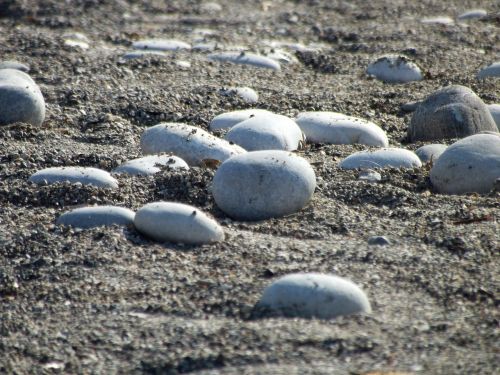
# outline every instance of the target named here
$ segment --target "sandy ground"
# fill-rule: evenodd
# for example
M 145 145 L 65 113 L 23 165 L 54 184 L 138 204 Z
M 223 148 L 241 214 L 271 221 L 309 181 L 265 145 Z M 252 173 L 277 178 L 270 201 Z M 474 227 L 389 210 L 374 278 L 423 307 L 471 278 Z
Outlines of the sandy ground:
M 404 142 L 410 115 L 399 110 L 402 103 L 422 99 L 437 88 L 454 83 L 470 87 L 487 103 L 500 103 L 500 80 L 475 80 L 476 71 L 500 58 L 500 17 L 496 1 L 271 1 L 219 2 L 224 10 L 210 13 L 199 1 L 144 1 L 80 0 L 71 2 L 0 0 L 0 57 L 28 63 L 47 101 L 47 118 L 41 129 L 22 124 L 0 128 L 0 373 L 27 373 L 274 374 L 355 374 L 395 371 L 417 374 L 495 374 L 499 367 L 499 191 L 485 195 L 447 196 L 434 193 L 428 178 L 429 168 L 383 171 L 381 183 L 359 181 L 357 172 L 338 169 L 339 160 L 364 147 L 309 145 L 299 153 L 313 164 L 319 185 L 309 206 L 288 217 L 253 223 L 230 221 L 214 204 L 209 188 L 214 171 L 194 168 L 188 173 L 162 172 L 153 177 L 119 177 L 120 188 L 116 191 L 71 185 L 36 186 L 26 181 L 33 172 L 45 167 L 68 165 L 92 166 L 110 170 L 122 162 L 140 155 L 138 140 L 144 128 L 164 120 L 184 122 L 204 128 L 215 114 L 250 106 L 241 100 L 220 95 L 219 89 L 236 85 L 251 86 L 261 94 L 257 106 L 290 116 L 306 110 L 331 110 L 370 119 L 387 131 L 391 144 L 414 150 L 421 145 Z M 89 204 L 114 204 L 135 209 L 154 200 L 172 200 L 192 204 L 213 214 L 228 233 L 226 242 L 197 247 L 153 243 L 130 228 L 75 230 L 54 226 L 56 217 L 72 207 Z M 374 314 L 327 321 L 298 319 L 256 319 L 251 312 L 264 287 L 279 275 L 306 271 L 332 273 L 352 279 L 367 292 Z M 119 58 L 135 39 L 163 36 L 193 42 L 202 28 L 214 31 L 205 39 L 226 46 L 242 45 L 259 53 L 262 40 L 282 40 L 323 45 L 321 50 L 295 54 L 299 61 L 277 72 L 208 61 L 202 52 L 169 53 L 167 57 L 125 61 Z M 369 62 L 387 52 L 404 53 L 424 68 L 425 81 L 389 86 L 363 74 Z M 443 15 L 454 18 L 464 10 L 480 6 L 492 14 L 485 19 L 445 26 L 420 24 L 420 18 Z M 63 45 L 63 33 L 83 31 L 91 41 L 88 50 Z M 386 235 L 393 244 L 383 247 L 366 244 L 370 235 Z M 178 68 L 177 60 L 191 61 L 191 68 Z

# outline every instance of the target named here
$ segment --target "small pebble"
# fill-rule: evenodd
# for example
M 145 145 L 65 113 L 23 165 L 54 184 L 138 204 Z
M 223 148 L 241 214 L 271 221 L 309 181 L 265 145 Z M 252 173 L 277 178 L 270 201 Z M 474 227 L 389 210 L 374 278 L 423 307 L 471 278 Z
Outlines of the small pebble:
M 76 228 L 87 229 L 101 226 L 122 225 L 133 225 L 135 213 L 131 210 L 126 208 L 113 206 L 93 206 L 91 207 L 83 207 L 72 210 L 61 215 L 57 220 L 56 224 L 59 225 L 71 226 Z
M 383 236 L 372 236 L 368 238 L 368 241 L 367 241 L 369 245 L 376 245 L 383 246 L 390 245 L 391 243 L 389 239 L 387 237 Z
M 439 16 L 437 17 L 433 17 L 425 18 L 421 19 L 421 23 L 428 24 L 450 25 L 454 24 L 454 20 L 451 18 L 447 16 Z
M 134 42 L 131 46 L 135 49 L 145 50 L 166 51 L 191 50 L 191 45 L 185 42 L 180 41 L 176 40 L 166 39 L 145 39 L 147 40 L 142 40 Z
M 292 54 L 286 51 L 273 49 L 273 50 L 267 53 L 266 52 L 266 57 L 270 58 L 276 61 L 281 64 L 294 64 L 298 62 L 297 58 Z
M 143 58 L 152 57 L 166 57 L 167 55 L 161 51 L 151 50 L 143 50 L 139 51 L 130 51 L 126 53 L 121 57 L 126 60 L 127 60 Z
M 377 182 L 381 181 L 382 176 L 379 172 L 369 169 L 365 169 L 360 171 L 358 178 L 360 180 L 362 180 L 370 182 Z
M 0 69 L 14 69 L 19 70 L 23 72 L 28 73 L 30 69 L 28 65 L 15 61 L 0 61 Z
M 271 69 L 277 71 L 281 70 L 280 64 L 276 61 L 270 58 L 263 56 L 247 52 L 221 52 L 219 53 L 213 53 L 207 56 L 209 59 L 217 61 L 226 62 L 230 62 L 236 64 L 241 64 L 253 66 L 255 67 Z
M 428 144 L 430 145 L 425 145 L 417 149 L 415 152 L 422 162 L 423 164 L 431 162 L 435 162 L 439 157 L 446 149 L 448 146 L 444 144 Z
M 238 96 L 248 103 L 255 104 L 258 100 L 259 97 L 257 92 L 251 88 L 247 87 L 233 87 L 224 90 L 220 90 L 223 95 L 230 96 L 234 95 Z
M 460 20 L 467 20 L 484 18 L 487 14 L 487 11 L 483 9 L 475 9 L 464 12 L 457 17 L 459 21 Z
M 88 49 L 90 45 L 89 46 L 90 41 L 87 36 L 79 32 L 76 32 L 72 33 L 67 33 L 63 35 L 64 43 L 66 45 L 72 47 L 77 47 L 83 49 Z
M 495 62 L 488 66 L 482 69 L 478 72 L 477 77 L 479 79 L 483 79 L 487 77 L 500 77 L 500 61 L 496 62 Z
M 213 131 L 216 130 L 220 130 L 229 129 L 235 125 L 250 118 L 266 114 L 272 114 L 272 112 L 262 109 L 247 109 L 243 110 L 240 110 L 223 113 L 214 117 L 209 125 L 209 129 Z
M 67 182 L 74 183 L 80 183 L 86 185 L 92 185 L 97 187 L 112 188 L 118 188 L 118 181 L 111 176 L 107 171 L 89 167 L 53 167 L 41 170 L 33 174 L 29 179 L 29 181 L 39 184 L 50 184 Z
M 152 175 L 161 171 L 160 166 L 167 167 L 170 169 L 183 169 L 188 170 L 189 168 L 188 164 L 182 159 L 178 157 L 169 155 L 150 155 L 140 158 L 129 160 L 116 168 L 111 172 L 118 174 L 122 173 L 132 175 Z
M 396 168 L 408 168 L 421 167 L 422 163 L 416 154 L 409 150 L 397 148 L 385 148 L 375 151 L 363 151 L 357 152 L 347 157 L 340 163 L 340 167 L 344 169 L 350 169 L 367 168 L 371 169 L 391 167 Z
M 392 55 L 385 55 L 369 65 L 366 71 L 368 75 L 372 75 L 380 80 L 387 83 L 403 83 L 413 81 L 418 81 L 424 79 L 420 68 L 413 62 L 404 56 Z

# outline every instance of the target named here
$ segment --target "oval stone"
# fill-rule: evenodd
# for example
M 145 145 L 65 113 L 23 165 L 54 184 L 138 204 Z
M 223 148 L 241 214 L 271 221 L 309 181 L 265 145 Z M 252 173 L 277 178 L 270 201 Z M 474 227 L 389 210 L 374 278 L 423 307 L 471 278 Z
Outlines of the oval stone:
M 42 94 L 39 88 L 29 75 L 17 69 L 0 69 L 0 125 L 5 125 L 17 122 L 22 122 L 31 124 L 35 126 L 39 126 L 43 123 L 45 116 L 45 102 Z
M 153 57 L 164 57 L 168 56 L 163 52 L 162 51 L 150 50 L 139 50 L 137 51 L 130 51 L 126 53 L 122 56 L 123 59 L 128 60 L 144 58 Z
M 121 225 L 133 225 L 135 213 L 131 210 L 126 208 L 113 206 L 93 206 L 74 209 L 61 215 L 57 220 L 56 224 L 85 229 L 102 226 Z
M 305 134 L 308 142 L 336 144 L 363 144 L 371 146 L 384 147 L 388 146 L 388 139 L 386 133 L 379 127 L 375 124 L 369 121 L 335 112 L 304 112 L 297 115 L 296 122 Z
M 489 104 L 488 107 L 488 109 L 494 120 L 500 132 L 500 104 Z
M 118 188 L 118 181 L 111 176 L 107 171 L 89 167 L 53 167 L 41 170 L 33 174 L 29 179 L 29 181 L 39 184 L 43 184 L 45 183 L 50 184 L 67 182 L 74 183 L 80 183 L 86 185 L 92 185 L 97 187 L 112 188 Z
M 188 170 L 189 168 L 188 164 L 182 159 L 178 157 L 169 155 L 150 155 L 145 157 L 129 160 L 116 168 L 111 172 L 119 174 L 123 173 L 131 175 L 151 175 L 161 171 L 160 166 L 166 167 L 170 169 L 184 169 Z
M 417 108 L 413 115 L 408 128 L 408 137 L 410 141 L 427 141 L 454 138 L 459 138 L 478 133 L 482 131 L 489 131 L 498 132 L 497 127 L 488 109 L 484 103 L 473 91 L 466 87 L 458 85 L 454 85 L 437 90 L 424 100 Z
M 280 64 L 276 61 L 270 58 L 263 56 L 251 53 L 245 52 L 222 52 L 218 53 L 213 53 L 208 55 L 209 59 L 222 62 L 230 62 L 236 64 L 250 65 L 255 67 L 271 69 L 277 71 L 281 70 Z
M 286 275 L 275 281 L 265 289 L 257 307 L 268 314 L 289 317 L 329 319 L 347 315 L 367 313 L 371 313 L 371 306 L 367 297 L 363 290 L 349 280 L 332 275 L 313 273 L 298 273 Z
M 224 234 L 222 229 L 217 222 L 195 207 L 184 204 L 171 202 L 155 202 L 147 204 L 138 210 L 135 215 L 134 224 L 137 230 L 147 236 L 159 242 L 172 242 L 190 244 L 202 244 L 224 240 Z
M 279 217 L 293 213 L 304 207 L 312 197 L 316 186 L 316 179 L 314 171 L 310 165 L 305 159 L 285 151 L 257 151 L 233 157 L 225 162 L 218 168 L 213 181 L 213 195 L 217 206 L 230 217 L 240 220 L 261 220 L 273 217 Z
M 137 41 L 132 44 L 132 47 L 135 49 L 147 50 L 166 51 L 187 50 L 191 49 L 191 45 L 187 43 L 181 41 L 168 39 L 147 39 L 145 40 Z
M 271 114 L 272 112 L 262 109 L 247 109 L 243 110 L 239 110 L 223 113 L 213 118 L 209 126 L 210 131 L 217 130 L 228 129 L 241 122 L 248 119 L 253 117 L 258 116 L 265 114 Z
M 381 57 L 374 62 L 370 64 L 366 70 L 367 74 L 375 76 L 378 79 L 384 82 L 391 83 L 403 83 L 413 81 L 418 81 L 423 79 L 422 73 L 419 67 L 413 62 L 405 56 L 391 55 L 387 55 L 382 57 Z
M 438 17 L 433 17 L 425 18 L 421 19 L 421 23 L 428 24 L 446 25 L 450 25 L 454 24 L 454 20 L 451 18 L 447 16 L 436 16 Z
M 487 11 L 483 9 L 473 9 L 463 13 L 458 16 L 458 20 L 464 20 L 477 19 L 485 17 L 487 15 Z
M 286 116 L 275 114 L 266 114 L 253 117 L 238 124 L 231 128 L 224 139 L 239 145 L 248 151 L 271 150 L 280 150 L 291 151 L 296 150 L 301 147 L 304 140 L 303 134 L 296 122 Z
M 427 163 L 431 161 L 432 159 L 432 162 L 436 162 L 440 155 L 445 151 L 448 146 L 444 144 L 428 144 L 430 145 L 425 145 L 417 149 L 415 152 L 422 162 L 423 163 Z
M 430 178 L 433 185 L 438 192 L 449 194 L 460 194 L 473 192 L 482 193 L 487 193 L 493 189 L 495 182 L 500 176 L 500 134 L 478 134 L 467 137 L 456 142 L 449 146 L 437 160 L 430 172 Z
M 486 67 L 482 69 L 478 72 L 477 77 L 479 79 L 483 79 L 487 77 L 500 77 L 500 61 L 493 63 L 487 67 Z
M 347 157 L 340 163 L 340 167 L 344 169 L 348 169 L 367 168 L 371 169 L 391 167 L 396 168 L 408 168 L 421 167 L 422 163 L 416 154 L 409 150 L 397 148 L 386 148 L 374 151 L 363 151 L 357 152 Z
M 211 159 L 222 162 L 235 155 L 241 154 L 247 152 L 238 145 L 231 144 L 225 140 L 218 138 L 202 129 L 189 125 L 178 123 L 161 123 L 145 130 L 140 140 L 141 148 L 144 154 L 153 154 L 165 152 L 174 154 L 186 161 L 188 165 L 203 166 L 204 160 Z
M 226 90 L 221 90 L 222 95 L 230 96 L 235 95 L 239 97 L 248 103 L 252 103 L 252 104 L 257 102 L 259 97 L 256 91 L 251 88 L 247 87 L 233 87 Z

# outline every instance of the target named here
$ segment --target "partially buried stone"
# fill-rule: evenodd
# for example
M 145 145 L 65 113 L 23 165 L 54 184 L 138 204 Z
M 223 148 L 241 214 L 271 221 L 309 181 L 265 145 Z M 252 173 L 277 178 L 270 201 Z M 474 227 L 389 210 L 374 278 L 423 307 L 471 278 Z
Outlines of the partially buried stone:
M 140 158 L 130 160 L 115 168 L 112 172 L 119 174 L 123 173 L 131 175 L 151 175 L 161 171 L 160 167 L 165 167 L 169 169 L 184 169 L 188 171 L 189 167 L 185 161 L 179 157 L 168 155 L 151 155 Z
M 486 10 L 482 9 L 473 9 L 463 13 L 458 16 L 458 20 L 465 21 L 463 20 L 479 19 L 485 17 L 487 14 Z
M 185 42 L 169 39 L 145 39 L 147 40 L 142 40 L 134 42 L 131 46 L 135 49 L 145 50 L 166 51 L 170 51 L 187 50 L 191 49 L 191 45 Z
M 0 69 L 14 69 L 22 71 L 26 73 L 28 73 L 30 69 L 28 65 L 15 61 L 0 61 Z
M 80 183 L 86 185 L 92 185 L 97 187 L 114 188 L 118 188 L 118 182 L 107 171 L 89 167 L 53 167 L 41 170 L 33 174 L 29 179 L 29 181 L 39 184 L 43 184 L 45 183 L 49 184 L 69 182 L 72 183 Z
M 230 96 L 234 95 L 239 97 L 248 103 L 252 103 L 252 104 L 257 102 L 259 97 L 256 91 L 249 87 L 230 87 L 232 88 L 220 90 L 223 95 Z
M 236 64 L 250 65 L 255 67 L 271 69 L 272 70 L 279 71 L 281 68 L 279 62 L 267 57 L 251 53 L 243 52 L 220 52 L 218 53 L 213 53 L 207 56 L 209 59 L 222 62 L 230 62 Z
M 43 123 L 45 116 L 45 102 L 42 94 L 39 88 L 30 76 L 20 70 L 14 69 L 0 69 L 0 125 L 5 125 L 17 122 L 22 122 L 31 124 L 35 126 L 39 126 Z
M 418 81 L 423 79 L 423 76 L 419 67 L 413 62 L 405 56 L 391 55 L 386 55 L 381 57 L 374 62 L 370 64 L 366 70 L 367 74 L 375 76 L 378 79 L 384 82 L 391 83 L 403 83 L 413 81 Z
M 389 239 L 387 237 L 383 236 L 372 236 L 368 238 L 368 241 L 367 241 L 369 245 L 376 245 L 383 246 L 390 245 L 391 243 Z
M 376 182 L 381 181 L 382 177 L 380 173 L 371 169 L 365 169 L 360 171 L 358 178 L 360 180 L 362 180 L 370 182 Z
M 128 60 L 135 59 L 153 57 L 166 57 L 165 53 L 161 51 L 151 50 L 140 50 L 136 51 L 132 51 L 125 53 L 122 57 L 122 59 Z
M 417 149 L 415 152 L 422 162 L 423 163 L 435 162 L 439 157 L 446 149 L 448 145 L 440 144 L 428 144 L 430 145 L 425 145 Z
M 271 114 L 272 112 L 262 109 L 247 109 L 243 110 L 239 110 L 223 113 L 213 118 L 209 126 L 209 130 L 222 130 L 229 129 L 239 123 L 243 121 L 256 116 L 260 116 L 264 114 Z
M 61 215 L 57 220 L 56 224 L 75 227 L 84 229 L 102 226 L 121 225 L 133 225 L 135 213 L 131 210 L 126 208 L 113 206 L 92 206 L 90 207 L 83 207 L 72 210 Z
M 372 151 L 363 151 L 357 152 L 347 157 L 340 163 L 340 167 L 344 169 L 370 168 L 371 169 L 391 167 L 396 168 L 408 168 L 421 167 L 422 163 L 416 154 L 408 150 L 396 148 L 383 148 L 383 149 Z
M 498 132 L 497 127 L 488 109 L 484 103 L 473 91 L 466 87 L 458 85 L 453 85 L 437 90 L 424 100 L 417 108 L 413 115 L 408 128 L 408 137 L 410 141 L 424 141 L 455 138 L 459 138 L 478 133 L 482 131 L 489 131 Z
M 477 77 L 479 79 L 483 79 L 489 77 L 500 77 L 500 61 L 497 61 L 486 67 L 482 69 L 478 72 Z
M 156 202 L 147 204 L 138 210 L 135 216 L 134 225 L 138 231 L 155 240 L 161 242 L 170 242 L 190 244 L 201 244 L 220 241 L 224 240 L 224 234 L 222 229 L 215 220 L 209 217 L 204 213 L 196 208 L 185 204 L 170 202 Z

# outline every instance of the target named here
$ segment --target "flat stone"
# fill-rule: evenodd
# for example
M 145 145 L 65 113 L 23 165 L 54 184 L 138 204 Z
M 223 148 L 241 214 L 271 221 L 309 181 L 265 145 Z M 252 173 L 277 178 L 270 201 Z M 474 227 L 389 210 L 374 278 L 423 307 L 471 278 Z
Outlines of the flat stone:
M 217 206 L 230 217 L 240 220 L 261 220 L 273 217 L 279 217 L 291 214 L 303 208 L 310 201 L 316 186 L 316 179 L 314 171 L 306 160 L 289 152 L 283 151 L 257 151 L 233 157 L 221 164 L 214 177 L 213 184 L 213 195 Z
M 499 131 L 500 131 L 500 104 L 489 104 L 487 107 L 495 122 Z
M 417 108 L 413 115 L 408 128 L 408 137 L 410 141 L 428 141 L 455 138 L 459 138 L 478 133 L 482 131 L 498 131 L 497 127 L 488 109 L 484 103 L 473 91 L 466 87 L 458 85 L 454 85 L 437 90 L 425 99 Z
M 39 184 L 50 184 L 67 182 L 74 183 L 80 183 L 86 185 L 92 185 L 97 187 L 112 188 L 118 188 L 118 181 L 111 176 L 107 171 L 89 167 L 53 167 L 41 170 L 33 174 L 29 179 L 29 181 Z
M 430 145 L 425 145 L 417 149 L 415 152 L 422 162 L 422 163 L 435 162 L 439 157 L 446 149 L 448 146 L 444 144 L 428 144 Z
M 137 230 L 148 237 L 160 242 L 169 242 L 191 244 L 202 244 L 224 240 L 224 232 L 217 222 L 195 207 L 184 204 L 171 202 L 155 202 L 147 204 L 138 210 L 135 215 L 134 224 Z
M 450 25 L 454 24 L 454 20 L 451 18 L 447 16 L 438 16 L 436 17 L 430 17 L 421 19 L 421 23 L 428 24 L 446 25 Z
M 484 18 L 487 14 L 487 11 L 483 9 L 473 9 L 463 13 L 458 16 L 458 20 L 467 20 Z
M 412 81 L 418 81 L 424 79 L 420 68 L 413 62 L 405 56 L 393 55 L 386 55 L 379 58 L 368 66 L 367 71 L 366 69 L 367 74 L 375 76 L 378 79 L 387 83 L 404 83 Z
M 410 168 L 421 167 L 422 163 L 416 154 L 408 150 L 396 148 L 386 148 L 374 151 L 363 151 L 357 152 L 347 157 L 340 163 L 340 167 L 344 169 L 350 169 L 367 168 L 371 169 L 391 167 L 394 168 Z
M 64 44 L 71 47 L 77 47 L 83 49 L 88 49 L 90 45 L 90 41 L 87 36 L 82 33 L 78 32 L 74 32 L 70 33 L 63 34 Z
M 189 50 L 191 49 L 191 45 L 185 42 L 171 39 L 145 39 L 147 40 L 142 40 L 134 42 L 131 46 L 135 49 L 147 50 L 164 51 L 168 51 Z
M 308 142 L 317 143 L 340 144 L 363 144 L 371 146 L 384 147 L 388 146 L 388 140 L 387 136 L 383 130 L 375 124 L 369 121 L 362 119 L 345 115 L 340 113 L 330 112 L 301 112 L 295 120 L 304 133 Z
M 220 90 L 223 95 L 230 96 L 235 95 L 243 99 L 245 102 L 253 104 L 257 102 L 259 97 L 257 92 L 251 88 L 247 87 L 233 87 L 224 90 Z
M 431 182 L 438 192 L 448 194 L 461 194 L 474 192 L 479 193 L 488 193 L 494 188 L 496 180 L 500 177 L 500 134 L 496 133 L 488 133 L 486 134 L 478 134 L 467 137 L 456 142 L 449 146 L 437 160 L 434 164 L 430 172 L 430 176 Z
M 161 123 L 145 130 L 142 135 L 141 140 L 141 149 L 144 154 L 171 153 L 183 159 L 191 166 L 204 166 L 204 160 L 210 159 L 222 162 L 235 155 L 241 154 L 247 152 L 238 145 L 231 144 L 226 140 L 218 138 L 202 129 L 192 126 L 180 123 Z
M 229 129 L 239 123 L 243 121 L 253 117 L 258 116 L 265 114 L 272 114 L 272 112 L 262 109 L 247 109 L 243 110 L 239 110 L 223 113 L 213 118 L 208 128 L 213 131 L 216 130 L 220 130 Z
M 389 239 L 387 237 L 383 236 L 370 236 L 367 241 L 369 245 L 374 245 L 383 246 L 390 245 L 391 243 Z
M 273 49 L 273 50 L 267 53 L 266 52 L 266 57 L 271 58 L 271 59 L 276 61 L 281 64 L 294 64 L 298 63 L 298 59 L 292 54 L 286 51 L 277 49 Z
M 112 172 L 118 174 L 141 175 L 152 175 L 161 171 L 160 165 L 169 169 L 183 169 L 188 170 L 189 168 L 188 164 L 181 158 L 172 155 L 150 155 L 147 156 L 130 160 L 115 168 Z
M 120 225 L 126 226 L 133 225 L 135 213 L 131 210 L 126 208 L 113 206 L 93 206 L 74 209 L 61 215 L 56 222 L 57 225 L 62 225 L 85 229 L 103 226 Z
M 500 61 L 496 62 L 495 62 L 488 66 L 482 69 L 478 72 L 477 77 L 479 79 L 483 79 L 489 77 L 500 77 Z
M 126 53 L 121 57 L 126 60 L 127 60 L 143 58 L 152 57 L 164 57 L 168 56 L 163 52 L 162 51 L 150 50 L 139 50 L 137 51 L 130 51 Z
M 241 122 L 231 128 L 226 135 L 225 139 L 242 147 L 248 151 L 271 150 L 280 150 L 291 151 L 299 149 L 303 144 L 305 139 L 301 130 L 296 122 L 285 116 L 271 113 L 256 116 Z
M 248 65 L 260 68 L 265 68 L 277 71 L 281 70 L 280 64 L 276 61 L 270 58 L 263 56 L 247 52 L 219 52 L 208 55 L 208 58 L 215 61 L 226 62 L 230 62 L 235 64 L 239 64 Z
M 19 70 L 23 72 L 28 73 L 30 69 L 28 65 L 15 61 L 0 61 L 0 69 L 14 69 Z
M 43 123 L 45 116 L 45 102 L 42 94 L 39 88 L 30 76 L 20 70 L 14 69 L 0 69 L 0 125 L 6 125 L 18 122 L 22 122 L 31 124 L 35 126 L 39 126 Z
M 368 299 L 362 289 L 352 282 L 346 279 L 337 276 L 313 273 L 297 273 L 287 275 L 278 279 L 265 289 L 261 298 L 256 307 L 260 310 L 272 316 L 329 319 L 352 314 L 371 313 L 371 307 Z

